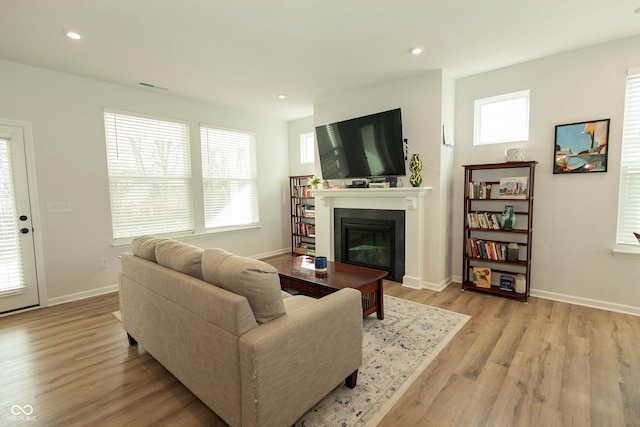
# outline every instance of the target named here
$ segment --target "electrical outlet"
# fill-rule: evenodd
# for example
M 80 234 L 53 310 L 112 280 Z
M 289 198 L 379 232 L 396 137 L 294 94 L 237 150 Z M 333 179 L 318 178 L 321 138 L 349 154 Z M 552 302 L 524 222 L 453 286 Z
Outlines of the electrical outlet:
M 69 202 L 47 202 L 47 213 L 66 213 L 71 212 L 71 203 Z
M 108 268 L 109 264 L 108 262 L 108 258 L 104 257 L 100 259 L 100 262 L 101 268 Z

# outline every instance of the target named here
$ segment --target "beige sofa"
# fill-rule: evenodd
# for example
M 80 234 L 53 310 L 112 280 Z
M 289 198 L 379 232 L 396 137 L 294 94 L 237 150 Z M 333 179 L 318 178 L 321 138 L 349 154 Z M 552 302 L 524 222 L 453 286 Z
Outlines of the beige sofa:
M 344 380 L 347 386 L 354 386 L 362 359 L 362 321 L 360 292 L 352 289 L 345 289 L 320 299 L 298 296 L 289 296 L 281 291 L 277 271 L 271 266 L 258 260 L 237 256 L 219 249 L 201 249 L 169 239 L 146 236 L 134 240 L 131 254 L 123 254 L 120 278 L 120 300 L 123 324 L 132 345 L 138 343 L 227 423 L 233 426 L 289 426 Z

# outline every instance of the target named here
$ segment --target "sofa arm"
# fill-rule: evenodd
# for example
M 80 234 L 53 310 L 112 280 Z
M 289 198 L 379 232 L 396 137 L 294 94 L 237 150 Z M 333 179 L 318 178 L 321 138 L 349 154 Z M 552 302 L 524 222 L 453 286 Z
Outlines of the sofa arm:
M 279 426 L 290 425 L 355 371 L 359 368 L 362 362 L 362 314 L 361 293 L 354 289 L 342 289 L 246 333 L 240 339 L 241 374 L 242 380 L 242 426 Z

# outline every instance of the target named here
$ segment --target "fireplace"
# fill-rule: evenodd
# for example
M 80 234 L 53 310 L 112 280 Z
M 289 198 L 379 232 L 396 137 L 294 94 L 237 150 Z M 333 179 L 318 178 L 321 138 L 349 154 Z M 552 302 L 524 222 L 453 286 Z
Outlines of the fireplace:
M 388 272 L 387 279 L 402 282 L 405 271 L 405 212 L 401 210 L 358 209 L 336 208 L 334 212 L 334 252 L 336 261 L 384 270 Z

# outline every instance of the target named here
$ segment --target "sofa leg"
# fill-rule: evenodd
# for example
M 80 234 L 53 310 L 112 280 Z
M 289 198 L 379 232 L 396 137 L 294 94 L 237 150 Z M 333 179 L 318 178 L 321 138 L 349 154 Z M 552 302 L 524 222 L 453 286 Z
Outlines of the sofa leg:
M 137 344 L 137 342 L 128 332 L 127 335 L 128 341 L 130 346 L 133 346 Z
M 352 389 L 356 386 L 357 382 L 358 369 L 357 371 L 356 369 L 352 374 L 345 379 L 345 384 L 348 388 Z

